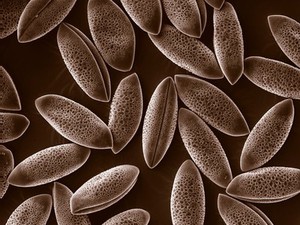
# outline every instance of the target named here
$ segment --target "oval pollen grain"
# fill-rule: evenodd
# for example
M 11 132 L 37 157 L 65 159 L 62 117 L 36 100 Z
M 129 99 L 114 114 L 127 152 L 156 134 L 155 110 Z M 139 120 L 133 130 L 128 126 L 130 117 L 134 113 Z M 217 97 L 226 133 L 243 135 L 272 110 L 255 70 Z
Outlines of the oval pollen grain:
M 114 69 L 124 72 L 131 70 L 134 62 L 135 54 L 135 48 L 136 42 L 135 33 L 132 25 L 130 21 L 124 12 L 113 1 L 109 0 L 88 0 L 88 22 L 91 33 L 93 39 L 95 44 L 106 63 L 110 65 Z
M 109 102 L 111 93 L 110 77 L 106 66 L 100 54 L 96 48 L 90 40 L 80 30 L 73 26 L 66 23 L 60 25 L 57 35 L 58 46 L 64 62 L 70 73 L 74 79 L 84 92 L 90 97 L 95 100 L 105 102 Z
M 180 134 L 183 142 L 188 152 L 192 159 L 200 170 L 206 176 L 213 182 L 219 186 L 225 188 L 232 179 L 232 174 L 229 162 L 221 144 L 217 138 L 211 130 L 201 118 L 191 111 L 187 109 L 182 108 L 179 110 L 178 125 Z
M 153 35 L 149 34 L 149 37 L 153 43 L 158 49 L 164 55 L 175 64 L 192 73 L 200 77 L 211 79 L 220 79 L 224 77 L 224 76 L 218 64 L 215 56 L 213 52 L 205 45 L 199 40 L 195 38 L 190 37 L 184 34 L 179 31 L 174 27 L 166 24 L 162 26 L 162 29 L 159 35 Z
M 300 170 L 296 168 L 286 167 L 278 167 L 274 166 L 272 167 L 264 167 L 260 168 L 244 173 L 234 177 L 227 187 L 226 192 L 230 195 L 234 197 L 245 201 L 257 203 L 273 203 L 283 201 L 295 196 L 300 193 Z
M 242 151 L 240 160 L 240 164 L 242 171 L 246 171 L 254 169 L 259 167 L 263 165 L 271 159 L 281 148 L 285 142 L 288 137 L 290 131 L 292 127 L 294 119 L 294 110 L 293 101 L 289 98 L 278 103 L 266 112 L 253 128 L 250 133 L 246 140 Z
M 134 186 L 137 180 L 139 174 L 139 170 L 136 166 L 130 165 L 120 165 L 107 170 L 93 177 L 86 182 L 80 187 L 77 190 L 72 196 L 70 202 L 71 210 L 72 214 L 77 215 L 87 214 L 99 211 L 104 209 L 112 205 L 122 199 Z
M 186 75 L 175 75 L 175 82 L 177 90 L 179 97 L 188 108 L 194 112 L 199 116 L 206 122 L 213 127 L 226 134 L 232 136 L 242 136 L 246 135 L 250 132 L 246 121 L 243 115 L 235 104 L 223 91 L 219 89 L 215 86 L 201 79 Z
M 145 115 L 143 127 L 142 137 L 143 153 L 145 161 L 149 168 L 155 168 L 163 158 L 167 151 L 172 141 L 175 131 L 176 127 L 178 106 L 177 98 L 177 94 L 173 79 L 171 77 L 167 77 L 157 86 L 149 102 Z
M 219 213 L 223 220 L 226 224 L 234 225 L 245 224 L 266 225 L 268 225 L 262 217 L 251 208 L 249 207 L 245 204 L 233 198 L 223 194 L 219 194 L 218 197 L 217 204 Z
M 214 9 L 213 21 L 214 33 L 213 39 L 214 45 L 215 54 L 220 66 L 222 71 L 227 79 L 232 85 L 236 83 L 239 79 L 243 73 L 244 67 L 244 47 L 242 31 L 238 17 L 234 8 L 229 2 L 225 2 L 221 10 Z
M 89 148 L 100 149 L 112 148 L 112 136 L 110 131 L 106 124 L 96 115 L 91 111 L 85 107 L 74 101 L 65 97 L 58 95 L 53 94 L 49 94 L 40 97 L 35 100 L 35 105 L 37 109 L 43 118 L 60 134 L 67 139 L 75 143 Z
M 9 183 L 14 186 L 25 187 L 31 187 L 46 184 L 61 178 L 70 174 L 80 168 L 87 160 L 90 154 L 90 149 L 74 144 L 64 144 L 47 148 L 37 152 L 20 162 L 9 175 L 8 180 Z
M 122 150 L 130 141 L 134 136 L 140 124 L 142 118 L 143 108 L 143 100 L 142 91 L 139 79 L 136 73 L 134 73 L 121 80 L 114 94 L 111 105 L 109 115 L 109 119 L 108 126 L 111 131 L 113 138 L 113 142 L 112 151 L 116 154 Z
M 171 212 L 172 224 L 175 225 L 189 224 L 190 225 L 203 225 L 205 216 L 205 195 L 203 183 L 200 173 L 197 168 L 191 160 L 187 160 L 182 163 L 175 176 L 172 188 L 171 195 L 171 200 L 170 204 L 171 208 Z
M 300 69 L 279 61 L 262 57 L 256 56 L 252 56 L 245 59 L 244 66 L 244 74 L 252 83 L 266 91 L 282 97 L 296 99 L 300 99 Z

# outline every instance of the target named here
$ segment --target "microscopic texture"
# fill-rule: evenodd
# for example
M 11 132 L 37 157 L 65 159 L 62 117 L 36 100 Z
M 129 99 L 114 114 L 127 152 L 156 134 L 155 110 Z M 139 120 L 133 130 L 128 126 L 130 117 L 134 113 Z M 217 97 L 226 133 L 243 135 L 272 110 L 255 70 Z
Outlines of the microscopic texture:
M 0 143 L 4 143 L 16 140 L 17 139 L 23 135 L 27 129 L 30 123 L 30 121 L 23 115 L 15 113 L 8 113 L 0 112 Z
M 136 208 L 134 209 L 130 209 L 120 213 L 114 216 L 102 224 L 103 225 L 146 225 L 149 223 L 150 219 L 150 214 L 146 211 L 142 209 Z
M 275 60 L 262 57 L 258 56 L 252 56 L 245 59 L 244 66 L 244 73 L 247 78 L 253 83 L 264 90 L 279 96 L 295 99 L 300 99 L 300 69 L 289 65 L 280 61 Z
M 30 0 L 1 0 L 0 3 L 0 39 L 2 39 L 10 35 L 17 30 L 17 28 L 18 22 L 22 12 L 29 1 Z
M 49 183 L 56 180 L 68 175 L 73 172 L 80 168 L 87 160 L 90 154 L 90 149 L 74 144 L 64 144 L 47 148 L 37 152 L 25 159 L 17 165 L 14 169 L 10 174 L 8 178 L 8 182 L 12 185 L 22 187 L 31 187 Z
M 139 174 L 139 170 L 136 166 L 130 165 L 120 165 L 104 171 L 88 180 L 80 187 L 77 190 L 72 196 L 70 201 L 70 205 L 72 214 L 77 215 L 87 214 L 99 211 L 104 209 L 114 204 L 123 198 L 132 189 L 136 182 Z
M 239 175 L 233 178 L 227 187 L 226 192 L 230 195 L 234 197 L 245 201 L 257 203 L 273 203 L 283 201 L 290 198 L 296 196 L 300 191 L 300 169 L 287 167 L 272 166 L 274 167 L 264 167 L 253 170 Z
M 268 225 L 262 217 L 251 208 L 249 207 L 245 204 L 233 198 L 223 194 L 219 194 L 217 202 L 218 206 L 219 213 L 223 220 L 227 225 L 239 225 L 243 224 L 252 225 Z
M 201 118 L 191 111 L 187 109 L 182 108 L 179 110 L 178 125 L 180 134 L 183 142 L 188 152 L 192 159 L 200 170 L 206 176 L 213 182 L 219 186 L 225 188 L 232 179 L 232 174 L 230 166 L 226 155 L 222 147 L 220 142 L 211 130 Z
M 0 109 L 4 110 L 17 111 L 21 110 L 21 105 L 19 96 L 17 90 L 13 81 L 11 77 L 4 67 L 0 66 L 0 87 L 1 85 L 0 94 Z
M 89 148 L 99 149 L 112 148 L 112 136 L 110 131 L 106 124 L 96 115 L 91 111 L 85 107 L 74 101 L 65 97 L 58 95 L 53 94 L 49 94 L 40 97 L 35 100 L 35 105 L 38 111 L 45 120 L 60 134 L 67 139 L 75 143 Z
M 244 45 L 243 40 L 242 29 L 234 7 L 229 3 L 225 2 L 221 10 L 214 9 L 213 20 L 214 34 L 213 38 L 215 54 L 220 66 L 222 71 L 227 79 L 232 85 L 236 83 L 242 75 L 244 68 Z
M 263 165 L 267 162 L 278 152 L 285 142 L 288 136 L 294 121 L 294 108 L 292 99 L 288 99 L 282 101 L 278 103 L 266 112 L 263 116 L 257 123 L 251 131 L 245 142 L 241 155 L 240 162 L 240 166 L 243 171 L 246 171 L 257 168 Z
M 17 35 L 19 43 L 24 43 L 33 41 L 45 35 L 52 30 L 61 23 L 71 10 L 75 4 L 76 0 L 30 0 L 26 6 L 20 17 L 17 28 Z
M 220 79 L 224 77 L 213 52 L 205 45 L 199 40 L 195 38 L 190 37 L 184 34 L 179 31 L 174 27 L 170 25 L 164 24 L 161 31 L 158 35 L 153 35 L 149 34 L 149 37 L 153 43 L 159 50 L 164 55 L 175 64 L 192 73 L 200 77 L 211 79 Z
M 132 20 L 143 30 L 148 33 L 154 34 L 154 35 L 159 33 L 161 29 L 162 21 L 162 7 L 161 0 L 141 0 L 137 1 L 133 0 L 121 0 L 121 2 L 124 8 Z
M 134 73 L 121 80 L 114 94 L 111 105 L 109 115 L 109 119 L 108 126 L 111 131 L 113 138 L 113 142 L 112 151 L 116 154 L 122 150 L 130 141 L 134 136 L 140 124 L 142 118 L 143 108 L 143 102 L 142 91 L 139 79 L 136 73 Z
M 130 21 L 124 12 L 111 0 L 89 0 L 87 8 L 88 12 L 88 22 L 91 33 L 93 39 L 95 44 L 106 63 L 110 65 L 114 69 L 125 72 L 131 70 L 134 62 L 135 54 L 135 48 L 136 42 L 135 33 L 132 25 Z
M 9 186 L 7 179 L 11 171 L 13 170 L 14 166 L 14 158 L 12 152 L 7 148 L 3 145 L 0 145 L 0 199 L 3 198 L 3 197 L 7 191 Z
M 107 102 L 110 100 L 111 90 L 110 77 L 106 66 L 100 54 L 94 45 L 80 30 L 73 26 L 66 23 L 60 25 L 57 35 L 57 40 L 59 49 L 66 66 L 76 82 L 87 95 L 93 99 L 98 101 Z
M 186 160 L 182 164 L 178 170 L 174 179 L 171 195 L 171 199 L 170 203 L 171 211 L 172 225 L 203 225 L 205 216 L 205 195 L 204 188 L 202 180 L 201 175 L 197 168 L 191 160 Z
M 53 197 L 53 206 L 56 218 L 57 224 L 60 225 L 91 225 L 91 223 L 87 215 L 74 215 L 71 213 L 70 206 L 70 199 L 73 193 L 72 192 L 68 187 L 60 183 L 56 182 L 54 182 L 52 193 Z
M 157 86 L 149 102 L 145 116 L 144 120 L 142 136 L 143 152 L 146 163 L 150 169 L 156 167 L 163 158 L 167 151 L 172 141 L 176 127 L 178 106 L 177 98 L 177 94 L 173 79 L 171 77 L 167 77 Z
M 226 134 L 232 136 L 243 136 L 249 134 L 249 129 L 244 117 L 236 105 L 223 91 L 219 89 L 215 86 L 201 79 L 192 76 L 186 75 L 175 75 L 175 82 L 179 97 L 185 105 L 199 116 L 206 122 L 213 127 Z
M 269 27 L 274 38 L 276 42 L 285 55 L 296 65 L 300 68 L 300 51 L 299 47 L 300 43 L 300 24 L 295 20 L 289 17 L 282 15 L 269 15 L 268 18 Z
M 220 10 L 225 2 L 225 0 L 205 0 L 205 2 L 215 9 Z
M 164 10 L 167 16 L 171 22 L 178 30 L 184 34 L 189 36 L 198 38 L 201 36 L 202 32 L 202 28 L 201 13 L 197 3 L 201 1 L 202 0 L 180 0 L 176 1 L 170 0 L 162 0 Z
M 40 194 L 27 199 L 16 208 L 12 213 L 8 219 L 6 223 L 6 225 L 46 225 L 52 208 L 52 199 L 51 195 L 47 194 Z
M 246 203 L 246 205 L 256 212 L 263 220 L 264 218 L 264 222 L 265 221 L 267 225 L 274 225 L 273 223 L 268 216 L 257 207 L 250 203 Z
M 0 0 L 0 225 L 5 225 L 9 218 L 10 225 L 225 225 L 300 225 L 300 0 L 72 0 Z M 18 212 L 19 217 L 8 218 L 18 206 L 28 198 L 47 193 L 42 204 L 28 204 Z

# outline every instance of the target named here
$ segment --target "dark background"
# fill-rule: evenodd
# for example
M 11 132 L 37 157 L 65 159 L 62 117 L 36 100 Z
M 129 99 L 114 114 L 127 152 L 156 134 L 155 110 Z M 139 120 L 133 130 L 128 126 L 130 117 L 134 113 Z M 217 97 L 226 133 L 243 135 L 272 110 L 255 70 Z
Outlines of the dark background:
M 4 144 L 13 152 L 16 165 L 27 157 L 38 151 L 51 146 L 69 142 L 54 131 L 51 127 L 38 113 L 34 105 L 34 100 L 44 94 L 55 93 L 71 98 L 92 110 L 107 123 L 110 103 L 101 103 L 88 98 L 74 81 L 65 66 L 59 52 L 56 41 L 57 28 L 45 36 L 31 43 L 21 44 L 17 42 L 16 33 L 0 41 L 0 63 L 10 74 L 15 83 L 21 99 L 22 109 L 21 113 L 28 117 L 31 123 L 27 131 L 20 139 Z M 121 201 L 102 211 L 89 215 L 93 225 L 100 224 L 116 214 L 131 208 L 139 207 L 148 211 L 151 215 L 150 225 L 166 225 L 171 224 L 170 208 L 169 204 L 172 185 L 175 174 L 182 162 L 190 157 L 184 147 L 177 128 L 172 143 L 166 155 L 159 165 L 153 170 L 148 169 L 143 159 L 141 139 L 142 123 L 134 138 L 119 154 L 115 155 L 109 150 L 93 150 L 87 163 L 77 171 L 70 175 L 59 180 L 73 191 L 90 178 L 100 172 L 120 164 L 132 164 L 138 166 L 141 172 L 135 186 Z M 275 42 L 268 27 L 267 16 L 271 14 L 283 14 L 300 21 L 300 1 L 290 0 L 281 1 L 277 0 L 233 0 L 229 1 L 235 7 L 242 26 L 245 46 L 245 56 L 258 55 L 280 60 L 292 64 L 281 51 Z M 108 67 L 111 77 L 113 94 L 121 79 L 133 72 L 137 72 L 142 85 L 144 101 L 144 112 L 154 90 L 160 81 L 167 76 L 173 76 L 177 73 L 188 73 L 172 63 L 157 50 L 149 39 L 147 34 L 134 25 L 137 40 L 135 64 L 131 72 L 122 73 Z M 226 79 L 209 81 L 225 92 L 237 104 L 251 128 L 270 107 L 284 99 L 259 89 L 243 76 L 233 87 L 228 83 Z M 266 166 L 277 165 L 287 166 L 300 168 L 299 144 L 300 130 L 300 106 L 299 101 L 294 100 L 295 112 L 295 118 L 291 133 L 283 147 Z M 300 195 L 283 202 L 271 204 L 256 204 L 276 225 L 286 224 L 295 225 L 300 224 Z M 0 225 L 4 225 L 9 216 L 18 205 L 28 198 L 41 193 L 51 194 L 53 183 L 33 188 L 21 188 L 10 186 L 4 198 L 0 200 Z M 218 213 L 216 201 L 218 193 L 224 193 L 224 189 L 218 187 L 202 175 L 204 183 L 206 198 L 206 208 L 205 225 L 220 225 L 224 223 Z M 230 137 L 212 129 L 219 139 L 229 159 L 234 177 L 240 173 L 239 164 L 239 157 L 246 137 Z M 78 0 L 75 6 L 65 20 L 78 28 L 91 38 L 87 23 L 87 0 Z M 201 39 L 204 43 L 212 49 L 212 8 L 207 5 L 208 15 L 207 27 Z M 53 209 L 47 225 L 57 224 Z M 179 106 L 184 107 L 180 101 Z

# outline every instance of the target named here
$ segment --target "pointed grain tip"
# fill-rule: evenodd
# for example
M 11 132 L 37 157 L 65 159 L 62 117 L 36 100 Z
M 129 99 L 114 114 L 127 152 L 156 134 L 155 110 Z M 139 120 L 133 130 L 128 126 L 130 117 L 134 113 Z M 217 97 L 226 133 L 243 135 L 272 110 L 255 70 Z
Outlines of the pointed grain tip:
M 238 183 L 239 183 L 238 180 L 239 180 L 238 177 L 236 177 L 227 185 L 226 189 L 226 193 L 231 196 L 234 197 L 238 196 L 236 195 L 236 191 L 239 190 Z
M 270 26 L 274 20 L 275 20 L 277 16 L 275 15 L 269 15 L 268 17 L 267 15 L 267 19 Z
M 246 157 L 242 155 L 242 156 L 240 160 L 240 167 L 243 172 L 246 172 L 251 170 L 255 168 L 254 166 L 255 164 L 249 155 Z
M 284 116 L 289 115 L 293 115 L 294 113 L 294 107 L 293 100 L 291 99 L 287 99 L 285 100 L 284 100 L 280 103 L 277 105 L 280 107 L 277 113 Z
M 17 167 L 13 169 L 13 170 L 8 177 L 7 180 L 10 185 L 20 187 L 25 187 L 28 182 L 28 178 L 25 173 L 24 175 L 22 171 L 23 170 L 21 170 Z

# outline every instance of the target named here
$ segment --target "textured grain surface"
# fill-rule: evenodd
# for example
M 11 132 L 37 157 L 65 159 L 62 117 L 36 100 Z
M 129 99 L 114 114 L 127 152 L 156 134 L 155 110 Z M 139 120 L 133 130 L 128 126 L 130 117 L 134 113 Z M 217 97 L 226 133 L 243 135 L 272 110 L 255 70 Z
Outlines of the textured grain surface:
M 90 154 L 90 149 L 85 148 L 75 144 L 64 144 L 47 148 L 37 152 L 25 159 L 17 165 L 14 169 L 10 174 L 8 178 L 8 182 L 12 185 L 22 187 L 32 187 L 45 184 L 59 179 L 70 174 L 80 168 L 87 160 Z
M 233 197 L 237 198 L 251 202 L 266 203 L 270 203 L 282 201 L 287 199 L 293 197 L 300 192 L 300 170 L 295 168 L 287 167 L 277 167 L 264 167 L 250 171 L 250 172 L 243 173 L 237 176 L 231 181 L 227 187 L 226 192 Z
M 184 34 L 189 36 L 198 38 L 201 36 L 202 30 L 201 12 L 200 11 L 196 0 L 180 0 L 176 1 L 170 0 L 162 0 L 164 10 L 167 16 L 171 22 L 178 30 Z
M 110 131 L 106 124 L 96 115 L 88 109 L 76 102 L 60 95 L 49 94 L 40 97 L 35 100 L 35 105 L 37 109 L 43 118 L 59 133 L 64 137 L 72 141 L 73 142 L 86 147 L 98 149 L 110 148 L 112 145 L 112 136 Z
M 3 0 L 1 1 L 0 2 L 0 22 L 1 20 L 0 27 L 0 39 L 6 38 L 17 30 L 17 27 L 19 19 L 26 5 L 29 1 L 30 0 Z
M 53 187 L 52 191 L 53 201 L 53 206 L 56 218 L 57 224 L 60 225 L 91 225 L 91 223 L 87 215 L 74 215 L 71 213 L 70 206 L 70 199 L 73 193 L 72 192 L 68 187 L 60 183 L 56 182 L 55 181 Z
M 121 80 L 114 94 L 111 105 L 109 115 L 109 119 L 108 126 L 112 133 L 113 139 L 113 143 L 112 150 L 115 154 L 121 151 L 130 141 L 134 136 L 140 124 L 142 118 L 143 108 L 143 102 L 142 91 L 139 79 L 136 73 L 134 73 Z
M 182 108 L 179 110 L 178 125 L 179 131 L 184 144 L 190 156 L 202 173 L 206 176 L 213 182 L 221 187 L 225 188 L 232 179 L 232 174 L 230 166 L 226 155 L 219 141 L 210 128 L 206 125 L 204 121 L 194 113 L 187 109 Z
M 223 91 L 219 89 L 215 86 L 201 79 L 186 75 L 175 75 L 175 82 L 179 97 L 186 106 L 202 118 L 206 122 L 213 127 L 226 134 L 232 136 L 243 136 L 249 134 L 249 129 L 244 117 L 236 105 Z
M 139 170 L 137 167 L 130 165 L 120 165 L 102 172 L 88 180 L 80 187 L 77 190 L 72 196 L 70 202 L 71 212 L 76 215 L 93 213 L 104 209 L 115 203 L 121 199 L 132 189 L 136 182 L 139 174 Z
M 235 84 L 238 81 L 242 74 L 244 69 L 244 44 L 241 26 L 235 10 L 233 6 L 229 3 L 225 2 L 221 10 L 214 9 L 213 21 L 214 31 L 214 36 L 213 38 L 215 54 L 220 66 L 222 71 L 227 79 L 231 84 Z
M 267 111 L 257 123 L 251 131 L 245 142 L 241 155 L 240 162 L 240 166 L 243 171 L 245 171 L 257 168 L 263 165 L 271 159 L 281 148 L 287 139 L 293 124 L 294 118 L 294 107 L 292 99 L 288 99 L 280 102 Z
M 30 123 L 30 121 L 24 115 L 13 113 L 8 113 L 0 112 L 0 143 L 4 143 L 8 142 L 13 141 L 19 138 L 24 134 L 28 127 Z
M 143 148 L 143 152 L 145 160 L 149 168 L 155 168 L 163 158 L 167 151 L 172 141 L 176 127 L 178 106 L 177 99 L 177 94 L 174 83 L 173 79 L 170 77 L 163 79 L 156 88 L 152 96 L 148 105 L 144 120 L 142 138 Z
M 300 99 L 300 69 L 289 65 L 280 61 L 275 60 L 257 56 L 252 56 L 245 59 L 245 64 L 244 73 L 249 80 L 256 85 L 261 88 L 269 92 L 279 96 L 296 99 Z
M 247 206 L 251 208 L 253 210 L 258 214 L 259 214 L 262 219 L 264 219 L 264 220 L 267 224 L 268 225 L 274 225 L 273 223 L 267 215 L 257 207 L 250 203 L 247 203 Z
M 21 104 L 19 96 L 17 90 L 13 81 L 11 77 L 4 67 L 0 66 L 0 83 L 1 87 L 0 92 L 0 109 L 5 110 L 17 111 L 21 110 Z
M 52 199 L 51 195 L 47 194 L 41 194 L 32 197 L 26 200 L 17 207 L 12 213 L 8 219 L 5 225 L 46 225 L 48 218 L 49 218 L 52 207 Z
M 293 63 L 299 67 L 300 67 L 300 52 L 299 48 L 300 42 L 300 24 L 295 20 L 289 17 L 282 15 L 271 15 L 269 16 L 268 17 L 268 21 L 271 32 L 276 42 L 280 48 L 284 53 Z
M 9 186 L 7 179 L 14 167 L 14 160 L 13 153 L 7 148 L 3 145 L 0 145 L 0 198 L 1 200 L 7 191 Z
M 88 22 L 91 33 L 96 46 L 106 62 L 108 64 L 115 69 L 123 72 L 130 71 L 133 65 L 134 60 L 135 56 L 135 47 L 136 43 L 134 30 L 130 21 L 124 12 L 113 1 L 109 0 L 104 0 L 100 1 L 96 0 L 89 0 L 88 5 Z
M 108 119 L 110 103 L 102 103 L 93 100 L 83 93 L 70 75 L 62 60 L 57 47 L 56 38 L 57 27 L 43 38 L 27 44 L 18 44 L 15 33 L 0 41 L 0 61 L 10 74 L 16 86 L 21 98 L 22 108 L 21 114 L 25 115 L 30 119 L 31 125 L 24 135 L 15 141 L 5 144 L 13 153 L 17 164 L 23 159 L 46 147 L 69 142 L 52 129 L 49 125 L 38 113 L 34 107 L 34 100 L 41 95 L 52 93 L 63 95 L 80 103 L 91 110 L 106 123 Z M 167 154 L 158 166 L 153 170 L 148 169 L 143 157 L 142 148 L 141 126 L 135 137 L 123 151 L 116 155 L 109 151 L 102 151 L 92 150 L 91 157 L 81 169 L 60 180 L 74 191 L 85 181 L 99 172 L 124 163 L 140 166 L 141 174 L 139 180 L 133 190 L 121 201 L 111 207 L 94 214 L 89 215 L 92 224 L 102 224 L 113 216 L 125 210 L 136 207 L 144 208 L 151 213 L 151 220 L 149 224 L 157 225 L 172 224 L 170 213 L 170 194 L 175 173 L 183 161 L 189 157 L 177 130 Z M 284 55 L 272 37 L 267 21 L 267 15 L 280 13 L 300 21 L 299 13 L 300 1 L 289 0 L 285 1 L 276 0 L 271 2 L 258 0 L 230 0 L 229 2 L 235 7 L 243 29 L 243 35 L 245 46 L 245 56 L 258 55 L 276 59 L 291 64 L 290 60 Z M 145 111 L 152 94 L 158 83 L 167 76 L 185 72 L 169 60 L 152 45 L 147 34 L 133 23 L 137 36 L 136 60 L 132 72 L 122 73 L 108 67 L 111 77 L 113 94 L 121 79 L 133 72 L 138 73 L 143 90 L 144 106 Z M 230 85 L 226 79 L 209 81 L 227 94 L 239 107 L 251 129 L 269 108 L 285 99 L 265 91 L 252 84 L 246 77 L 242 76 L 234 86 Z M 288 138 L 283 147 L 267 165 L 277 165 L 299 167 L 299 140 L 300 126 L 297 115 L 297 110 L 300 106 L 300 101 L 294 101 L 295 111 L 295 120 Z M 8 217 L 17 206 L 27 198 L 40 193 L 51 193 L 53 183 L 31 188 L 21 188 L 10 186 L 7 192 L 0 202 L 0 224 L 4 225 Z M 275 224 L 300 224 L 299 204 L 300 194 L 291 199 L 277 204 L 255 204 L 270 217 Z M 221 143 L 228 157 L 234 177 L 242 172 L 239 167 L 240 154 L 247 137 L 232 137 L 225 135 L 210 127 Z M 205 225 L 225 225 L 218 213 L 216 201 L 218 193 L 224 193 L 224 190 L 213 183 L 203 175 L 203 182 L 205 187 L 207 202 L 205 217 Z M 75 5 L 70 14 L 66 17 L 65 21 L 77 27 L 91 39 L 88 25 L 86 12 L 88 0 L 79 0 Z M 212 32 L 212 16 L 213 8 L 206 4 L 208 12 L 207 26 L 200 40 L 212 50 L 213 45 Z M 53 211 L 46 225 L 58 225 Z M 179 106 L 184 107 L 183 103 L 179 100 Z M 120 1 L 113 1 L 122 6 Z M 169 22 L 164 14 L 165 22 Z
M 149 36 L 154 45 L 170 60 L 177 65 L 190 72 L 196 75 L 204 78 L 213 79 L 220 79 L 224 76 L 218 64 L 214 54 L 209 48 L 200 41 L 194 38 L 185 35 L 172 26 L 171 25 L 163 24 L 162 29 L 159 35 L 153 35 L 149 34 Z
M 20 17 L 17 28 L 17 35 L 19 43 L 24 43 L 28 42 L 33 41 L 45 35 L 56 27 L 56 26 L 60 24 L 69 13 L 75 4 L 76 0 L 30 0 L 26 6 Z
M 133 21 L 143 30 L 148 33 L 154 34 L 158 34 L 160 32 L 162 23 L 162 14 L 163 16 L 161 0 L 142 0 L 138 1 L 132 0 L 121 0 L 121 2 L 124 8 Z
M 173 225 L 183 225 L 181 224 L 190 225 L 203 225 L 205 216 L 205 195 L 204 188 L 202 180 L 201 175 L 197 168 L 191 160 L 185 160 L 182 164 L 178 170 L 174 179 L 171 195 L 171 203 L 170 201 L 171 209 L 171 216 Z
M 225 223 L 231 225 L 238 225 L 242 224 L 253 225 L 268 225 L 262 217 L 251 208 L 239 201 L 235 199 L 223 194 L 219 194 L 218 199 L 218 208 L 220 215 Z
M 60 25 L 57 35 L 57 40 L 59 49 L 66 66 L 76 82 L 86 94 L 90 97 L 95 100 L 106 102 L 110 101 L 111 90 L 110 77 L 106 66 L 101 56 L 98 51 L 94 45 L 80 30 L 73 26 L 66 23 Z

